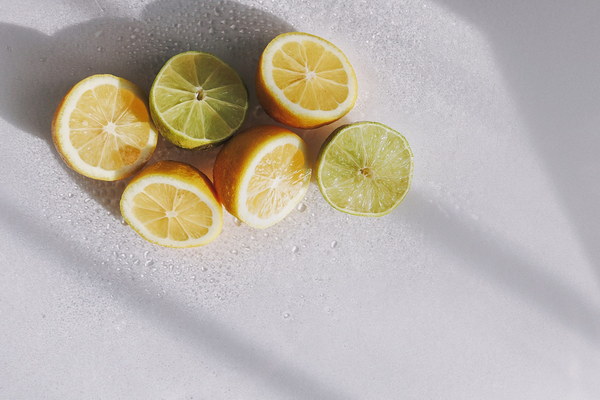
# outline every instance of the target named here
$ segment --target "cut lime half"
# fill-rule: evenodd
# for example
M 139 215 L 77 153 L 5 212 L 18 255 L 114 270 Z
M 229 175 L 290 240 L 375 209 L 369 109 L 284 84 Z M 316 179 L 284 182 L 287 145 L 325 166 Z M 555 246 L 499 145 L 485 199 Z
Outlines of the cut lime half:
M 336 209 L 349 214 L 365 216 L 383 216 L 392 211 L 404 198 L 410 187 L 413 167 L 412 152 L 406 139 L 401 134 L 382 124 L 374 122 L 358 122 L 340 127 L 333 132 L 321 148 L 317 163 L 316 172 L 317 183 L 326 201 Z
M 176 145 L 185 148 L 197 148 L 217 144 L 229 138 L 243 123 L 248 105 L 248 95 L 245 87 L 237 72 L 228 65 L 213 55 L 206 53 L 191 51 L 176 55 L 167 61 L 156 77 L 150 92 L 150 111 L 155 124 L 162 135 Z

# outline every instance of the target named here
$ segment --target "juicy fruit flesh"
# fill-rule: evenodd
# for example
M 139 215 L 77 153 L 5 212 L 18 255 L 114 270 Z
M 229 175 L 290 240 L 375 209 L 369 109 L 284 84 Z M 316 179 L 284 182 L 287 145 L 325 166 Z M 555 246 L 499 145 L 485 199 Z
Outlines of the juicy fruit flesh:
M 303 152 L 291 144 L 285 144 L 277 147 L 262 158 L 256 167 L 248 185 L 248 196 L 246 202 L 247 207 L 250 212 L 264 219 L 271 217 L 279 212 L 295 197 L 305 184 L 310 175 L 310 171 L 305 166 L 306 162 Z
M 241 124 L 244 118 L 246 110 L 246 91 L 235 72 L 213 57 L 203 54 L 198 55 L 185 55 L 172 60 L 161 74 L 158 81 L 153 89 L 155 102 L 158 111 L 171 128 L 195 139 L 220 140 L 225 138 Z
M 78 100 L 70 117 L 69 124 L 70 131 L 69 139 L 83 161 L 90 165 L 107 170 L 116 170 L 130 165 L 136 162 L 140 156 L 141 151 L 148 142 L 150 133 L 150 125 L 149 116 L 144 103 L 131 91 L 108 84 L 104 84 L 84 92 Z
M 335 137 L 328 146 L 320 178 L 323 187 L 329 200 L 338 207 L 351 212 L 366 213 L 382 213 L 394 207 L 407 191 L 412 167 L 412 155 L 410 149 L 402 138 L 396 134 L 380 126 L 370 125 L 368 126 L 350 128 Z
M 318 110 L 329 111 L 335 109 L 348 98 L 348 86 L 349 77 L 338 57 L 319 44 L 308 40 L 286 43 L 274 54 L 272 62 L 273 66 L 273 79 L 279 88 L 290 101 L 308 110 Z
M 153 183 L 145 187 L 142 192 L 136 194 L 133 200 L 133 215 L 151 232 L 158 237 L 181 241 L 203 237 L 209 230 L 213 223 L 212 210 L 195 193 L 166 184 Z

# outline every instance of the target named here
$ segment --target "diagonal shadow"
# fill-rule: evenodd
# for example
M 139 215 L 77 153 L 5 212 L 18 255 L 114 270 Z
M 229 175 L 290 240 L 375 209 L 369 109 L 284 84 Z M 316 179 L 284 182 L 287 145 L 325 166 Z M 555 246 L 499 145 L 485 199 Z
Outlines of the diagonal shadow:
M 0 98 L 0 116 L 23 131 L 47 142 L 58 163 L 80 187 L 115 215 L 119 215 L 117 200 L 124 186 L 124 182 L 99 182 L 82 177 L 66 168 L 55 152 L 49 131 L 52 115 L 63 96 L 74 83 L 94 73 L 110 73 L 131 80 L 147 92 L 154 77 L 165 61 L 173 55 L 186 50 L 197 50 L 213 53 L 231 65 L 239 72 L 249 91 L 250 105 L 245 126 L 272 122 L 258 106 L 253 85 L 256 65 L 263 48 L 276 34 L 294 30 L 292 26 L 269 13 L 228 0 L 214 2 L 187 0 L 158 0 L 148 5 L 138 19 L 103 17 L 67 27 L 50 36 L 33 29 L 0 22 L 0 86 L 5 91 Z M 271 353 L 268 349 L 255 346 L 206 315 L 199 315 L 186 310 L 173 300 L 151 296 L 133 282 L 113 276 L 72 243 L 66 243 L 51 231 L 7 201 L 0 197 L 0 223 L 32 243 L 40 243 L 49 255 L 60 259 L 63 267 L 78 273 L 90 271 L 99 280 L 112 282 L 111 293 L 130 307 L 137 309 L 156 324 L 171 329 L 174 335 L 187 337 L 201 351 L 211 352 L 234 363 L 240 368 L 283 393 L 294 398 L 327 399 L 347 399 L 352 398 Z M 176 148 L 160 138 L 154 159 L 175 159 L 193 164 L 209 174 L 216 151 L 192 151 Z
M 136 310 L 158 326 L 170 330 L 174 336 L 187 338 L 201 352 L 207 352 L 233 363 L 250 376 L 262 381 L 281 393 L 296 399 L 349 400 L 351 396 L 273 354 L 269 348 L 252 343 L 233 333 L 231 329 L 214 320 L 208 315 L 189 311 L 183 308 L 176 302 L 164 296 L 160 298 L 149 293 L 132 280 L 119 278 L 100 266 L 99 260 L 90 259 L 90 255 L 79 249 L 74 242 L 65 241 L 33 217 L 23 212 L 11 202 L 0 197 L 0 223 L 16 236 L 39 246 L 47 256 L 61 261 L 62 267 L 79 275 L 88 273 L 99 282 L 111 282 L 111 286 L 103 285 L 98 286 L 110 291 L 114 298 L 124 303 L 126 307 Z
M 464 18 L 478 28 L 487 38 L 517 103 L 521 116 L 528 126 L 532 141 L 552 179 L 558 196 L 562 203 L 600 283 L 600 247 L 597 242 L 600 235 L 600 187 L 597 180 L 600 175 L 600 159 L 597 154 L 600 147 L 600 135 L 597 130 L 600 122 L 600 54 L 598 50 L 600 2 L 592 0 L 565 2 L 540 0 L 518 1 L 503 1 L 486 0 L 475 2 L 467 0 L 435 0 L 441 5 Z
M 502 285 L 544 313 L 554 318 L 566 327 L 574 331 L 593 344 L 600 344 L 600 309 L 583 296 L 572 290 L 569 286 L 547 274 L 543 268 L 528 260 L 525 252 L 492 232 L 484 231 L 472 224 L 468 224 L 468 219 L 456 212 L 428 202 L 428 198 L 415 189 L 405 200 L 404 213 L 397 214 L 403 223 L 409 224 L 416 231 L 423 232 L 425 237 L 445 247 L 456 255 L 469 262 L 460 264 L 473 267 L 474 272 Z
M 294 30 L 291 25 L 267 12 L 238 3 L 234 0 L 210 1 L 180 0 L 158 0 L 146 6 L 139 18 L 133 19 L 106 16 L 66 27 L 49 36 L 33 29 L 0 22 L 0 87 L 4 88 L 0 100 L 0 116 L 11 124 L 36 137 L 45 140 L 60 167 L 68 171 L 69 178 L 116 216 L 120 216 L 117 202 L 110 199 L 119 199 L 124 187 L 123 182 L 102 182 L 89 179 L 70 171 L 58 157 L 51 140 L 50 126 L 54 111 L 67 91 L 78 81 L 92 74 L 109 73 L 128 79 L 140 86 L 147 93 L 157 72 L 171 56 L 189 50 L 210 52 L 221 58 L 239 72 L 249 91 L 249 111 L 243 128 L 259 124 L 273 123 L 258 105 L 254 87 L 254 78 L 259 56 L 270 40 L 278 34 Z M 218 149 L 195 151 L 180 149 L 161 139 L 151 162 L 161 159 L 171 159 L 188 162 L 212 176 L 212 165 Z

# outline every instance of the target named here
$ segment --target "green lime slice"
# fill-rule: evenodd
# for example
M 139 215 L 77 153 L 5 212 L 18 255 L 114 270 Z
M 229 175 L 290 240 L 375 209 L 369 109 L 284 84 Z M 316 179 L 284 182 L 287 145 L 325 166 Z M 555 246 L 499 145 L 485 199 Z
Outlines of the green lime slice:
M 365 216 L 382 216 L 389 213 L 400 204 L 410 187 L 413 167 L 412 152 L 407 141 L 401 134 L 382 124 L 374 122 L 359 122 L 342 126 L 335 130 L 321 148 L 316 167 L 316 175 L 318 186 L 326 201 L 336 209 L 349 214 Z
M 157 128 L 164 137 L 176 145 L 185 148 L 205 147 L 224 141 L 238 129 L 244 120 L 248 106 L 248 96 L 247 91 L 239 75 L 228 65 L 213 55 L 206 53 L 191 51 L 176 55 L 167 61 L 156 77 L 150 91 L 150 112 Z

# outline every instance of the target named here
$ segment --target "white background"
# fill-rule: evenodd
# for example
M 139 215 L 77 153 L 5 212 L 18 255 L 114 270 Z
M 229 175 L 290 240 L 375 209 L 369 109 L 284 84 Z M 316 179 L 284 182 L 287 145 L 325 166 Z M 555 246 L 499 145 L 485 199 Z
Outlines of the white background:
M 599 135 L 600 113 L 600 3 L 596 1 L 470 1 L 466 0 L 394 1 L 240 1 L 200 2 L 193 0 L 134 2 L 108 0 L 0 1 L 0 399 L 600 399 L 600 186 Z M 273 36 L 291 30 L 306 31 L 330 39 L 346 52 L 357 72 L 360 88 L 357 106 L 344 120 L 320 130 L 299 132 L 310 144 L 313 158 L 326 134 L 343 122 L 366 120 L 383 122 L 405 134 L 415 153 L 414 184 L 404 203 L 390 215 L 376 220 L 347 216 L 326 205 L 313 181 L 302 210 L 297 210 L 278 225 L 262 232 L 238 225 L 227 214 L 223 235 L 208 247 L 186 250 L 162 249 L 147 243 L 121 222 L 117 206 L 123 183 L 97 183 L 68 171 L 53 148 L 49 130 L 51 117 L 62 96 L 77 81 L 94 73 L 113 73 L 134 81 L 147 90 L 158 69 L 170 56 L 187 49 L 213 52 L 240 70 L 253 100 L 246 126 L 271 122 L 254 101 L 253 76 L 259 54 Z M 192 152 L 175 149 L 161 140 L 154 159 L 170 158 L 190 162 L 208 172 L 216 151 Z

